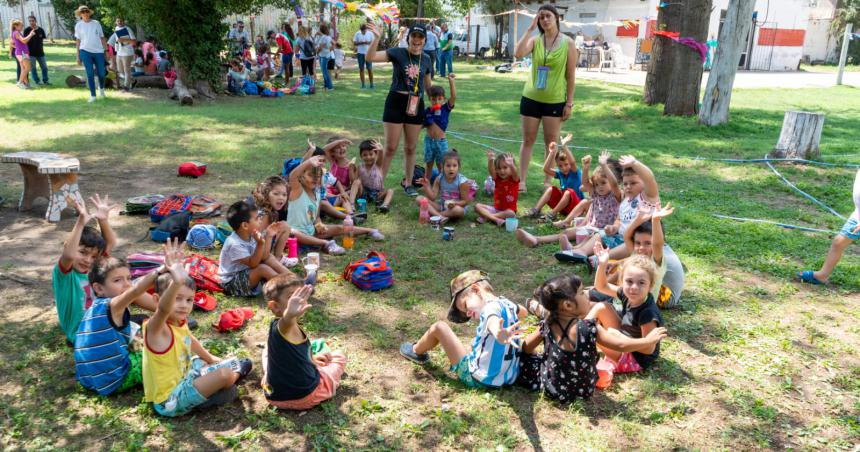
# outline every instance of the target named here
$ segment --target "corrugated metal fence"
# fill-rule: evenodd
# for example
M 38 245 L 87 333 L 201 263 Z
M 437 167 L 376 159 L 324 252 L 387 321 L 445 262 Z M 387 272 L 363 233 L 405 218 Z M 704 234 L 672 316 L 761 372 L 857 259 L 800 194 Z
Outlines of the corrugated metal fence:
M 7 6 L 5 2 L 0 2 L 0 33 L 0 37 L 5 42 L 9 37 L 9 32 L 8 28 L 11 20 L 17 18 L 24 20 L 25 28 L 27 25 L 26 17 L 31 15 L 35 16 L 40 26 L 45 30 L 48 35 L 49 39 L 71 39 L 72 35 L 58 19 L 51 3 L 47 0 L 23 0 L 20 5 L 13 7 Z

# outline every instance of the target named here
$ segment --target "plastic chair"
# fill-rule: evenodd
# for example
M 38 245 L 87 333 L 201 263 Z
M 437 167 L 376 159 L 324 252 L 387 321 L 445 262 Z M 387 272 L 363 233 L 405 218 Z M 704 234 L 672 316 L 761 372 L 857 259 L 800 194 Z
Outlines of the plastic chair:
M 609 51 L 605 50 L 601 47 L 598 48 L 599 54 L 599 71 L 602 72 L 604 67 L 609 68 L 611 73 L 614 73 L 614 61 L 612 58 L 612 52 L 610 49 Z

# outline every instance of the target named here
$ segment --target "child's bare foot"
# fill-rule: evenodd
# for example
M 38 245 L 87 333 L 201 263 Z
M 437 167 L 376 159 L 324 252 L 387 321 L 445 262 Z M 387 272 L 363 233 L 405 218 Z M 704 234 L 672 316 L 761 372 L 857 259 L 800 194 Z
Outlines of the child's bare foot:
M 571 227 L 571 223 L 569 221 L 565 220 L 561 220 L 552 223 L 554 227 L 565 229 Z
M 522 229 L 517 229 L 515 234 L 518 240 L 525 245 L 529 247 L 537 247 L 538 243 L 537 239 L 531 234 Z
M 559 241 L 560 249 L 563 251 L 568 251 L 573 249 L 573 247 L 570 242 L 568 238 L 565 234 L 560 234 L 559 237 Z

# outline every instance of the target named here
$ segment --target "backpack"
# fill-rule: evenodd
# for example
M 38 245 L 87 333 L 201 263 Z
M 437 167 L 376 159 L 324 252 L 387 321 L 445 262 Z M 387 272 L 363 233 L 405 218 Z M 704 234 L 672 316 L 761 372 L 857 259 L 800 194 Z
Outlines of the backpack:
M 282 177 L 288 178 L 291 172 L 303 162 L 302 157 L 294 157 L 296 158 L 285 159 L 283 163 L 282 173 Z
M 150 235 L 153 241 L 164 243 L 170 239 L 177 238 L 181 241 L 185 240 L 188 234 L 192 215 L 191 211 L 183 211 L 174 213 L 160 221 L 159 225 L 150 229 Z
M 164 200 L 165 196 L 158 194 L 149 194 L 145 195 L 128 198 L 125 205 L 125 211 L 127 215 L 143 215 L 148 214 L 152 207 L 159 202 Z
M 316 54 L 314 41 L 311 39 L 305 39 L 302 44 L 301 50 L 303 55 L 305 59 L 308 59 L 315 56 Z
M 222 203 L 206 195 L 196 195 L 192 197 L 189 209 L 193 214 L 193 218 L 197 219 L 202 218 L 217 216 L 221 214 Z
M 191 207 L 192 197 L 182 194 L 174 194 L 155 204 L 149 211 L 151 221 L 157 223 L 162 221 L 166 217 L 175 213 L 185 211 Z
M 127 257 L 127 262 L 130 268 L 132 278 L 135 279 L 145 275 L 155 270 L 159 267 L 164 264 L 164 255 L 160 253 L 133 253 Z
M 358 260 L 347 265 L 343 273 L 343 278 L 351 282 L 361 290 L 374 291 L 385 289 L 393 285 L 393 271 L 387 259 L 381 252 L 371 251 L 365 259 Z
M 315 93 L 315 82 L 313 78 L 309 75 L 305 75 L 302 79 L 300 84 L 297 90 L 300 95 L 309 95 Z
M 204 256 L 192 252 L 186 259 L 186 263 L 188 266 L 188 275 L 194 280 L 198 290 L 203 290 L 213 292 L 224 292 L 220 284 L 219 266 L 218 262 Z
M 246 95 L 258 95 L 259 93 L 258 86 L 254 83 L 249 81 L 245 81 L 243 87 L 243 89 Z

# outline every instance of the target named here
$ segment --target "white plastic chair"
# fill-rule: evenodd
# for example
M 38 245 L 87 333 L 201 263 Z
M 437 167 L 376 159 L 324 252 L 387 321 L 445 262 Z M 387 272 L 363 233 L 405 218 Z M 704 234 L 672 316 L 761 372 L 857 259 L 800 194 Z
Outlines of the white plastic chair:
M 602 46 L 598 48 L 599 54 L 599 71 L 602 72 L 604 67 L 609 68 L 611 73 L 614 73 L 614 65 L 613 54 L 612 50 L 604 50 Z

